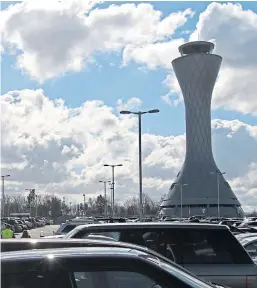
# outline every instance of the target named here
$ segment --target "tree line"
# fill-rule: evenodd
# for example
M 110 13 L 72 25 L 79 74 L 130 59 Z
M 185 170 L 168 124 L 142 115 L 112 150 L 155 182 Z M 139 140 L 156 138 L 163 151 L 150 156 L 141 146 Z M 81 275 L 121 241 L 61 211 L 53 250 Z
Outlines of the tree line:
M 87 199 L 89 200 L 87 201 L 75 204 L 70 202 L 65 201 L 64 196 L 62 199 L 58 196 L 45 194 L 46 195 L 36 195 L 35 190 L 31 190 L 27 197 L 22 195 L 14 196 L 6 196 L 4 203 L 4 216 L 8 216 L 12 213 L 28 213 L 32 216 L 56 218 L 63 215 L 78 216 L 86 215 L 89 216 L 100 216 L 111 215 L 111 206 L 110 199 L 105 200 L 105 199 L 101 194 L 96 197 Z M 116 203 L 114 207 L 115 215 L 123 217 L 139 215 L 139 197 L 131 197 L 120 204 Z M 144 194 L 144 204 L 143 202 L 144 215 L 154 215 L 158 214 L 160 202 L 152 200 L 147 194 Z

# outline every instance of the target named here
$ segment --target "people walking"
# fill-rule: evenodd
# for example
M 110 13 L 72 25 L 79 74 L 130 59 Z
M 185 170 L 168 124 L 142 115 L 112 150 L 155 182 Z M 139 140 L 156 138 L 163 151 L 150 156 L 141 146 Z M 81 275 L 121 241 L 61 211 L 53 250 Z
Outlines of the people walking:
M 1 238 L 6 239 L 15 238 L 14 232 L 10 229 L 10 226 L 6 226 L 1 232 Z
M 21 238 L 31 238 L 31 236 L 27 230 L 24 230 L 22 234 Z

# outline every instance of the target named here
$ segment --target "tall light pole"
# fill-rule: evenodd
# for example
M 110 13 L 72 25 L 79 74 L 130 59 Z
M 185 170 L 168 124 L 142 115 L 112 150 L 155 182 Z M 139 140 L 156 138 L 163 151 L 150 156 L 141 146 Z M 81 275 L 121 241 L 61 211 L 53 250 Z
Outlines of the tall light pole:
M 84 217 L 86 214 L 86 209 L 85 198 L 85 194 L 83 194 L 83 201 L 84 205 L 83 203 L 84 207 Z
M 112 192 L 113 188 L 112 185 L 113 187 L 112 183 L 113 182 L 109 183 L 110 187 L 111 197 L 111 210 L 113 206 L 112 205 Z
M 35 217 L 37 217 L 38 203 L 38 195 L 35 195 L 36 199 L 36 206 Z
M 139 147 L 139 191 L 140 209 L 140 221 L 142 221 L 143 215 L 143 198 L 142 179 L 142 156 L 141 137 L 141 116 L 148 113 L 149 114 L 157 113 L 160 111 L 157 109 L 152 109 L 154 110 L 144 111 L 143 112 L 141 111 L 135 112 L 123 110 L 124 111 L 120 111 L 120 114 L 131 114 L 138 115 L 138 127 Z
M 112 169 L 112 219 L 114 216 L 114 194 L 115 196 L 114 191 L 115 193 L 114 186 L 115 182 L 114 181 L 114 168 L 116 167 L 120 167 L 124 165 L 120 164 L 115 165 L 109 164 L 104 164 L 105 167 L 111 167 Z
M 35 193 L 35 189 L 26 188 L 26 189 L 24 190 L 29 191 L 29 196 L 31 196 L 31 194 L 34 190 L 34 194 Z M 31 215 L 32 202 L 30 198 L 30 204 L 29 202 L 30 206 L 29 210 L 30 208 L 30 217 Z M 37 194 L 35 194 L 35 195 L 36 195 Z
M 106 183 L 111 183 L 110 179 L 109 181 L 104 181 L 100 180 L 99 183 L 103 183 L 104 185 L 104 196 L 105 202 L 104 213 L 107 218 L 107 196 L 106 193 L 107 195 L 106 190 Z
M 217 198 L 218 214 L 218 219 L 220 216 L 220 176 L 226 174 L 226 172 L 221 172 L 217 170 L 214 172 L 210 172 L 210 174 L 215 175 L 216 175 L 217 183 L 217 194 L 218 194 L 217 196 L 218 200 Z
M 180 210 L 181 214 L 181 220 L 183 217 L 183 188 L 184 186 L 188 186 L 188 184 L 179 184 L 175 183 L 175 187 L 176 186 L 180 187 L 181 197 L 181 201 L 180 205 L 181 203 L 180 207 L 181 205 L 181 212 Z
M 5 194 L 4 187 L 5 189 L 4 184 L 5 178 L 10 177 L 9 173 L 8 175 L 3 175 L 1 176 L 2 180 L 2 213 L 4 218 L 5 206 Z

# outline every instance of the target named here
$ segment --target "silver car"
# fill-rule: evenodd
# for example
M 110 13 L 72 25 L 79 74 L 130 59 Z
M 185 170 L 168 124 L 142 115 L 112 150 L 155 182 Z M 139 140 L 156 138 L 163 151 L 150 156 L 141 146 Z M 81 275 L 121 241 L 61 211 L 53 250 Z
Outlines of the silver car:
M 238 237 L 238 239 L 241 244 L 249 254 L 255 262 L 256 264 L 257 258 L 257 235 L 255 234 L 256 235 L 251 235 L 247 237 Z

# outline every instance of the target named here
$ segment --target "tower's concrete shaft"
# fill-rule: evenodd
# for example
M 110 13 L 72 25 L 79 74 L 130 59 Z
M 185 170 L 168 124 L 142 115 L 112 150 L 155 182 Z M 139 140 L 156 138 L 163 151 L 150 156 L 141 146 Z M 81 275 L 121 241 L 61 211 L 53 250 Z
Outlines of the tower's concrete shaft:
M 181 206 L 183 218 L 194 215 L 219 216 L 239 217 L 244 215 L 238 200 L 216 165 L 213 157 L 211 137 L 211 102 L 212 94 L 215 83 L 220 67 L 222 59 L 219 55 L 210 54 L 214 47 L 214 43 L 200 41 L 184 44 L 178 48 L 181 53 L 181 57 L 175 59 L 172 63 L 174 70 L 183 94 L 185 104 L 186 124 L 186 157 L 182 168 L 177 177 L 175 183 L 171 185 L 169 193 L 161 205 L 162 209 L 162 214 L 171 216 L 180 217 L 181 213 Z M 181 188 L 182 184 L 187 184 Z

